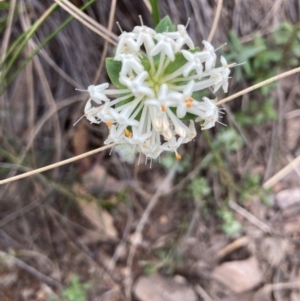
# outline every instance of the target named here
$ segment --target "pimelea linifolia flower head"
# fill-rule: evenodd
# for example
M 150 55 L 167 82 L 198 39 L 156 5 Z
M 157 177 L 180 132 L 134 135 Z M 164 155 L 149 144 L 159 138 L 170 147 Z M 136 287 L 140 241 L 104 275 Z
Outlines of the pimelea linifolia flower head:
M 110 84 L 106 83 L 96 86 L 89 86 L 87 90 L 90 96 L 84 110 L 86 118 L 92 123 L 105 123 L 109 130 L 109 134 L 104 143 L 128 144 L 135 148 L 139 153 L 144 154 L 146 158 L 155 159 L 164 151 L 174 152 L 177 159 L 181 159 L 178 149 L 181 144 L 188 143 L 196 137 L 194 121 L 201 122 L 201 129 L 205 130 L 213 127 L 220 117 L 215 100 L 204 97 L 200 100 L 193 97 L 195 92 L 209 88 L 211 88 L 215 94 L 221 87 L 226 94 L 228 87 L 228 78 L 230 70 L 225 58 L 221 56 L 221 67 L 215 67 L 217 57 L 214 47 L 207 41 L 202 41 L 203 47 L 202 51 L 195 47 L 184 25 L 178 25 L 176 30 L 172 30 L 172 23 L 163 30 L 159 24 L 157 31 L 142 24 L 134 28 L 132 32 L 121 32 L 115 56 L 107 65 L 108 73 L 114 84 L 119 89 L 108 89 Z M 168 22 L 167 18 L 161 22 Z M 94 106 L 93 102 L 99 106 Z

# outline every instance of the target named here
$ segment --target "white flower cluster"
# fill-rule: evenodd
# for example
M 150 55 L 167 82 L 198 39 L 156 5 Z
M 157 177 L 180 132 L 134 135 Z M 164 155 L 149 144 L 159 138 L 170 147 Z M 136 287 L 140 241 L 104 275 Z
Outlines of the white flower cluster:
M 194 122 L 202 122 L 202 129 L 208 129 L 214 126 L 218 120 L 220 111 L 214 101 L 204 96 L 201 102 L 193 97 L 193 93 L 211 87 L 215 94 L 221 87 L 226 94 L 228 87 L 228 78 L 230 70 L 224 57 L 221 57 L 221 67 L 215 67 L 217 57 L 213 46 L 208 41 L 203 41 L 204 47 L 202 51 L 195 49 L 194 44 L 186 30 L 186 25 L 177 25 L 177 31 L 172 32 L 167 29 L 164 33 L 159 33 L 143 24 L 142 26 L 136 26 L 132 32 L 123 31 L 120 37 L 113 62 L 119 62 L 120 69 L 118 75 L 119 89 L 108 89 L 110 84 L 106 83 L 96 86 L 89 86 L 87 91 L 91 94 L 84 110 L 86 118 L 92 123 L 99 123 L 104 122 L 109 129 L 109 135 L 104 144 L 130 144 L 139 152 L 143 154 L 148 158 L 155 159 L 164 151 L 171 151 L 175 153 L 177 159 L 182 159 L 177 150 L 181 144 L 188 143 L 196 137 Z M 191 117 L 188 126 L 184 120 L 188 112 Z M 185 46 L 188 50 L 181 49 Z M 111 100 L 110 96 L 116 96 Z

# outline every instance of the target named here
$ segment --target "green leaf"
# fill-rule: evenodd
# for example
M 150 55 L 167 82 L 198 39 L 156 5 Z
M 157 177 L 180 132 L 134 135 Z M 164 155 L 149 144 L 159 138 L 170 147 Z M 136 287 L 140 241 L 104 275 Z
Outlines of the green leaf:
M 164 74 L 170 74 L 174 72 L 185 64 L 187 63 L 187 61 L 181 52 L 179 52 L 175 54 L 175 59 L 174 61 L 169 63 L 169 64 L 164 71 Z
M 120 102 L 115 105 L 116 108 L 126 104 L 133 101 L 135 98 L 133 95 L 132 97 L 128 97 L 130 98 L 124 100 Z M 125 96 L 125 94 L 121 94 L 117 97 L 121 97 Z
M 106 69 L 109 77 L 114 86 L 120 89 L 122 89 L 127 88 L 119 82 L 119 74 L 121 70 L 122 66 L 122 64 L 120 61 L 116 61 L 112 58 L 106 58 Z
M 238 50 L 238 52 L 242 50 L 242 45 L 238 37 L 235 32 L 231 31 L 230 33 L 229 31 L 230 43 L 237 52 Z
M 170 32 L 174 32 L 176 28 L 169 17 L 170 16 L 165 16 L 159 23 L 156 27 L 155 30 L 157 33 L 162 33 L 167 31 Z
M 141 62 L 141 63 L 143 66 L 145 71 L 149 71 L 151 67 L 149 61 L 149 60 L 146 54 L 142 53 L 142 57 L 140 58 Z
M 244 48 L 244 49 L 241 54 L 243 55 L 243 58 L 247 60 L 247 59 L 255 57 L 257 54 L 267 49 L 266 48 L 265 46 L 258 46 L 256 47 L 252 47 Z
M 174 72 L 185 64 L 187 63 L 187 61 L 181 52 L 179 52 L 175 54 L 175 59 L 174 61 L 169 63 L 169 64 L 166 68 L 164 72 L 165 76 L 166 74 L 170 74 Z M 193 50 L 188 50 L 193 53 L 201 51 L 199 47 L 197 47 Z

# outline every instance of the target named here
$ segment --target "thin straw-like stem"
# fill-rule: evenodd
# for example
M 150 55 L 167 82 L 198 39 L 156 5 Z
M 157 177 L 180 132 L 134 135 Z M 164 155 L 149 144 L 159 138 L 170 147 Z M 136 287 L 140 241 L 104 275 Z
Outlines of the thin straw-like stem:
M 10 4 L 10 8 L 9 10 L 7 26 L 5 32 L 3 39 L 1 53 L 1 62 L 5 56 L 9 42 L 10 37 L 11 33 L 12 25 L 14 14 L 16 4 L 16 0 L 12 0 Z
M 300 72 L 300 67 L 298 67 L 273 77 L 254 85 L 243 90 L 230 96 L 223 99 L 217 102 L 216 105 L 218 105 L 218 106 L 230 101 L 242 95 L 246 94 L 263 86 L 278 80 L 296 73 L 299 72 Z
M 67 0 L 59 0 L 65 5 L 68 7 L 84 20 L 85 20 L 90 24 L 99 30 L 112 39 L 116 41 L 118 41 L 118 36 L 101 24 L 97 22 L 97 21 L 90 17 L 86 14 L 82 12 L 82 11 L 69 1 Z M 96 1 L 98 0 L 94 0 Z
M 152 15 L 152 8 L 150 3 L 149 0 L 143 0 L 146 7 L 149 11 Z
M 99 66 L 99 67 L 93 81 L 94 84 L 96 84 L 102 72 L 104 66 L 106 55 L 108 51 L 108 42 L 106 39 L 105 41 L 102 54 L 101 59 Z M 108 30 L 112 32 L 114 20 L 115 16 L 117 0 L 112 0 L 111 2 L 110 15 L 109 13 Z
M 287 175 L 300 164 L 300 155 L 299 155 L 292 161 L 282 169 L 273 176 L 263 184 L 263 188 L 268 189 L 275 185 L 277 183 Z
M 60 166 L 65 165 L 70 163 L 81 159 L 92 155 L 97 153 L 111 148 L 115 146 L 115 144 L 111 144 L 106 146 L 105 146 L 85 153 L 68 159 L 49 165 L 38 169 L 33 170 L 29 172 L 22 174 L 3 180 L 0 181 L 0 185 L 4 184 L 21 179 L 27 177 L 55 168 Z
M 88 15 L 84 13 L 68 0 L 59 0 L 61 1 L 72 10 L 81 17 L 92 25 L 99 29 L 102 32 L 113 39 L 113 40 L 118 41 L 118 36 L 104 26 L 99 23 L 92 18 L 88 16 Z
M 216 12 L 213 23 L 209 36 L 207 40 L 209 42 L 211 42 L 212 41 L 216 31 L 220 17 L 222 9 L 223 1 L 224 0 L 218 0 L 217 9 L 216 7 Z
M 112 40 L 109 36 L 105 34 L 96 27 L 85 20 L 78 14 L 77 13 L 77 9 L 76 12 L 71 9 L 60 0 L 54 0 L 55 2 L 65 10 L 73 17 L 79 21 L 88 28 L 106 40 L 112 44 L 116 46 L 117 44 L 116 42 Z

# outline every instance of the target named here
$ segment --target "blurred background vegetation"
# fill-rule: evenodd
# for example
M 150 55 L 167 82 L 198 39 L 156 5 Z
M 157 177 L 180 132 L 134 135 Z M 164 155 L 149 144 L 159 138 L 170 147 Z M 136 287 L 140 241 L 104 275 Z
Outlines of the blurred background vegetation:
M 225 105 L 226 115 L 222 121 L 228 126 L 217 125 L 214 129 L 199 133 L 194 142 L 182 147 L 183 160 L 177 161 L 173 154 L 164 154 L 150 166 L 122 154 L 121 150 L 108 151 L 30 178 L 0 186 L 0 300 L 63 300 L 74 301 L 97 300 L 162 300 L 148 294 L 144 283 L 155 291 L 154 276 L 159 275 L 162 288 L 166 279 L 173 281 L 174 291 L 190 289 L 191 300 L 300 300 L 299 290 L 300 284 L 299 215 L 300 211 L 299 170 L 295 171 L 267 191 L 261 187 L 263 183 L 300 153 L 299 92 L 299 77 L 295 75 L 256 90 Z M 145 25 L 154 26 L 150 10 L 155 1 L 105 0 L 73 0 L 68 3 L 82 10 L 93 30 L 75 18 L 61 6 L 67 1 L 1 0 L 0 7 L 1 56 L 0 61 L 0 116 L 1 120 L 0 171 L 2 179 L 71 157 L 102 146 L 108 129 L 81 120 L 74 128 L 74 123 L 82 116 L 87 94 L 75 92 L 75 88 L 85 89 L 89 85 L 109 81 L 103 64 L 105 57 L 112 56 L 120 31 L 114 22 L 119 21 L 123 29 L 130 32 L 142 16 Z M 212 43 L 216 48 L 227 42 L 220 52 L 230 62 L 245 63 L 232 69 L 228 95 L 299 65 L 300 51 L 300 1 L 241 1 L 229 0 L 223 2 L 219 23 Z M 195 44 L 202 47 L 201 41 L 209 36 L 218 1 L 214 0 L 158 0 L 159 17 L 169 15 L 174 24 L 184 24 L 191 18 L 188 30 Z M 247 262 L 245 284 L 238 275 L 227 283 L 222 271 L 229 264 L 236 264 L 241 274 Z M 280 283 L 290 284 L 281 289 L 273 286 Z M 164 300 L 175 301 L 169 292 Z M 235 270 L 224 270 L 234 277 Z M 226 96 L 218 94 L 219 100 Z

